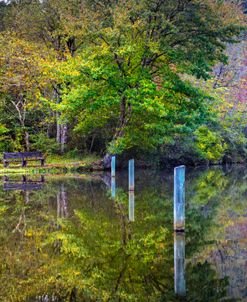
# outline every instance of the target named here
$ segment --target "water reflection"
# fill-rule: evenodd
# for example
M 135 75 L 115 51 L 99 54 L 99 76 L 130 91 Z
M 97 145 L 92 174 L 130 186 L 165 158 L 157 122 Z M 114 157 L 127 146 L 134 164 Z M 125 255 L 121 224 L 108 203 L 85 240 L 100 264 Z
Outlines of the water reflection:
M 185 279 L 185 233 L 183 232 L 175 232 L 174 235 L 174 286 L 175 294 L 179 295 L 180 296 L 185 296 L 186 294 Z
M 129 221 L 134 222 L 135 220 L 134 212 L 135 208 L 135 198 L 134 191 L 129 191 Z
M 45 181 L 45 179 L 44 175 L 41 175 L 39 179 L 30 179 L 27 175 L 23 175 L 17 178 L 12 178 L 12 180 L 9 176 L 5 175 L 3 177 L 3 190 L 6 191 L 14 190 L 15 191 L 19 190 L 22 191 L 27 191 L 38 190 L 42 189 L 42 187 Z
M 68 217 L 68 205 L 67 192 L 65 190 L 65 185 L 62 183 L 60 186 L 59 191 L 57 193 L 57 217 L 60 218 L 64 218 Z
M 109 174 L 77 177 L 46 176 L 46 181 L 39 191 L 0 191 L 0 248 L 1 252 L 0 301 L 146 301 L 245 301 L 247 272 L 246 268 L 247 254 L 246 228 L 247 222 L 246 198 L 247 186 L 246 179 L 247 173 L 246 169 L 240 168 L 226 171 L 214 168 L 202 171 L 188 171 L 186 191 L 187 200 L 186 211 L 186 270 L 185 266 L 185 239 L 183 234 L 173 234 L 173 173 L 158 173 L 154 171 L 136 171 L 136 180 L 135 195 L 128 192 L 128 171 L 116 174 L 115 197 L 111 199 L 112 193 L 112 180 Z M 57 218 L 64 218 L 59 220 L 59 229 L 57 225 Z M 19 179 L 10 175 L 9 179 Z M 25 196 L 28 192 L 28 203 Z
M 114 199 L 116 196 L 116 181 L 115 177 L 111 177 L 111 197 Z

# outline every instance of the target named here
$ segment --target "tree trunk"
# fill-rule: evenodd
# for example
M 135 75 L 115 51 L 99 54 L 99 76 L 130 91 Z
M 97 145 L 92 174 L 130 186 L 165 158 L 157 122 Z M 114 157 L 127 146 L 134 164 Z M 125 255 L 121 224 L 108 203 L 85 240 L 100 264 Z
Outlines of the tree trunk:
M 67 141 L 67 124 L 65 123 L 61 123 L 60 118 L 61 115 L 59 111 L 57 111 L 56 114 L 56 125 L 57 127 L 56 140 L 59 145 L 61 154 L 64 154 L 65 148 Z M 58 105 L 61 101 L 61 94 L 60 92 L 61 88 L 60 86 L 62 85 L 57 84 L 59 85 L 55 86 L 54 87 L 56 102 Z
M 60 113 L 56 112 L 56 127 L 57 125 L 56 132 L 56 140 L 58 144 L 60 144 L 61 136 L 61 126 L 59 120 L 59 114 Z
M 111 159 L 112 155 L 110 153 L 106 153 L 106 155 L 104 156 L 102 161 L 104 169 L 110 169 L 111 165 Z
M 68 128 L 66 123 L 64 124 L 60 124 L 60 115 L 58 111 L 56 114 L 57 123 L 57 127 L 56 140 L 60 147 L 60 153 L 63 154 L 64 154 L 66 145 L 67 143 L 67 128 Z
M 29 132 L 27 131 L 26 130 L 24 136 L 25 134 L 25 143 L 26 151 L 29 152 L 30 151 L 30 147 Z
M 63 124 L 62 126 L 61 124 L 61 135 L 60 148 L 61 154 L 64 154 L 65 150 L 65 148 L 67 141 L 67 124 Z
M 27 111 L 26 110 L 26 101 L 23 95 L 18 95 L 20 96 L 16 96 L 14 100 L 11 101 L 16 110 L 18 114 L 18 119 L 21 127 L 24 132 L 24 138 L 25 146 L 24 146 L 26 151 L 29 152 L 30 150 L 29 132 L 26 129 L 26 128 L 25 124 Z
M 125 96 L 123 96 L 121 100 L 120 106 L 120 110 L 119 125 L 116 130 L 115 134 L 113 138 L 113 141 L 116 141 L 124 135 L 124 131 L 130 119 L 131 115 L 131 104 L 127 102 L 127 100 Z M 103 159 L 103 165 L 105 169 L 109 169 L 111 166 L 111 160 L 112 154 L 108 153 L 107 152 Z
M 67 137 L 68 129 L 67 124 L 60 124 L 59 119 L 59 113 L 56 114 L 57 120 L 57 127 L 56 140 L 60 147 L 60 153 L 63 154 L 64 154 L 66 145 L 67 143 Z

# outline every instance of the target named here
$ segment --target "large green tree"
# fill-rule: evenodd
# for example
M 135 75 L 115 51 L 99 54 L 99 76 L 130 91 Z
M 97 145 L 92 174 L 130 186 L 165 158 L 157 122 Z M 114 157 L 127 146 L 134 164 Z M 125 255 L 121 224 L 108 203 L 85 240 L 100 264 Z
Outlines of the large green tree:
M 90 2 L 92 19 L 96 15 L 98 21 L 85 38 L 86 40 L 77 56 L 65 64 L 64 71 L 60 69 L 61 74 L 64 78 L 64 93 L 61 107 L 64 111 L 64 115 L 77 116 L 77 130 L 95 135 L 99 129 L 108 128 L 108 134 L 104 161 L 105 167 L 109 166 L 111 154 L 120 153 L 129 149 L 149 150 L 173 141 L 186 135 L 193 135 L 196 128 L 209 120 L 210 112 L 210 103 L 207 96 L 187 82 L 182 79 L 181 74 L 188 74 L 207 79 L 213 65 L 218 61 L 226 62 L 226 58 L 224 54 L 225 44 L 233 41 L 242 28 L 236 14 L 227 15 L 226 8 L 227 2 L 209 1 L 193 1 L 189 0 L 177 1 L 133 1 Z M 65 86 L 69 81 L 70 89 Z

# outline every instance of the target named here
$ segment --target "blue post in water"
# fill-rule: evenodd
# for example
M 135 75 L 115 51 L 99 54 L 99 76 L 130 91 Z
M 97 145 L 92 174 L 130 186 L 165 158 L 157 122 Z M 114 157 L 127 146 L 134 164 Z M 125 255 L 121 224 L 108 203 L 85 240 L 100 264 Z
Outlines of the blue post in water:
M 135 219 L 134 214 L 135 208 L 134 191 L 129 191 L 129 221 L 134 222 Z
M 176 232 L 174 235 L 174 288 L 175 294 L 179 295 L 180 296 L 185 296 L 186 294 L 185 272 L 185 234 L 182 232 Z
M 177 231 L 184 231 L 185 229 L 185 166 L 179 166 L 174 169 L 174 230 Z
M 111 161 L 111 197 L 114 198 L 115 198 L 116 194 L 116 182 L 115 178 L 116 172 L 116 157 L 114 156 L 112 156 Z
M 115 177 L 116 173 L 116 157 L 114 156 L 112 156 L 111 161 L 111 177 Z
M 134 191 L 134 159 L 130 160 L 129 161 L 129 191 Z

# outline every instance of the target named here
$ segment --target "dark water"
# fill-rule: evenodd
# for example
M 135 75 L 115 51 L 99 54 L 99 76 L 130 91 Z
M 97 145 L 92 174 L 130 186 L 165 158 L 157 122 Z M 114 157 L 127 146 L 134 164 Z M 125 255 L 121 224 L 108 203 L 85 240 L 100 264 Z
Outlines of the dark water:
M 173 174 L 151 171 L 137 171 L 136 176 L 135 196 L 128 194 L 127 173 L 116 174 L 116 198 L 111 198 L 111 180 L 109 175 L 79 176 L 45 176 L 45 182 L 37 175 L 30 176 L 26 179 L 11 175 L 0 183 L 0 301 L 161 301 L 247 301 L 247 169 L 242 167 L 224 169 L 217 168 L 186 171 L 186 234 L 173 235 Z

